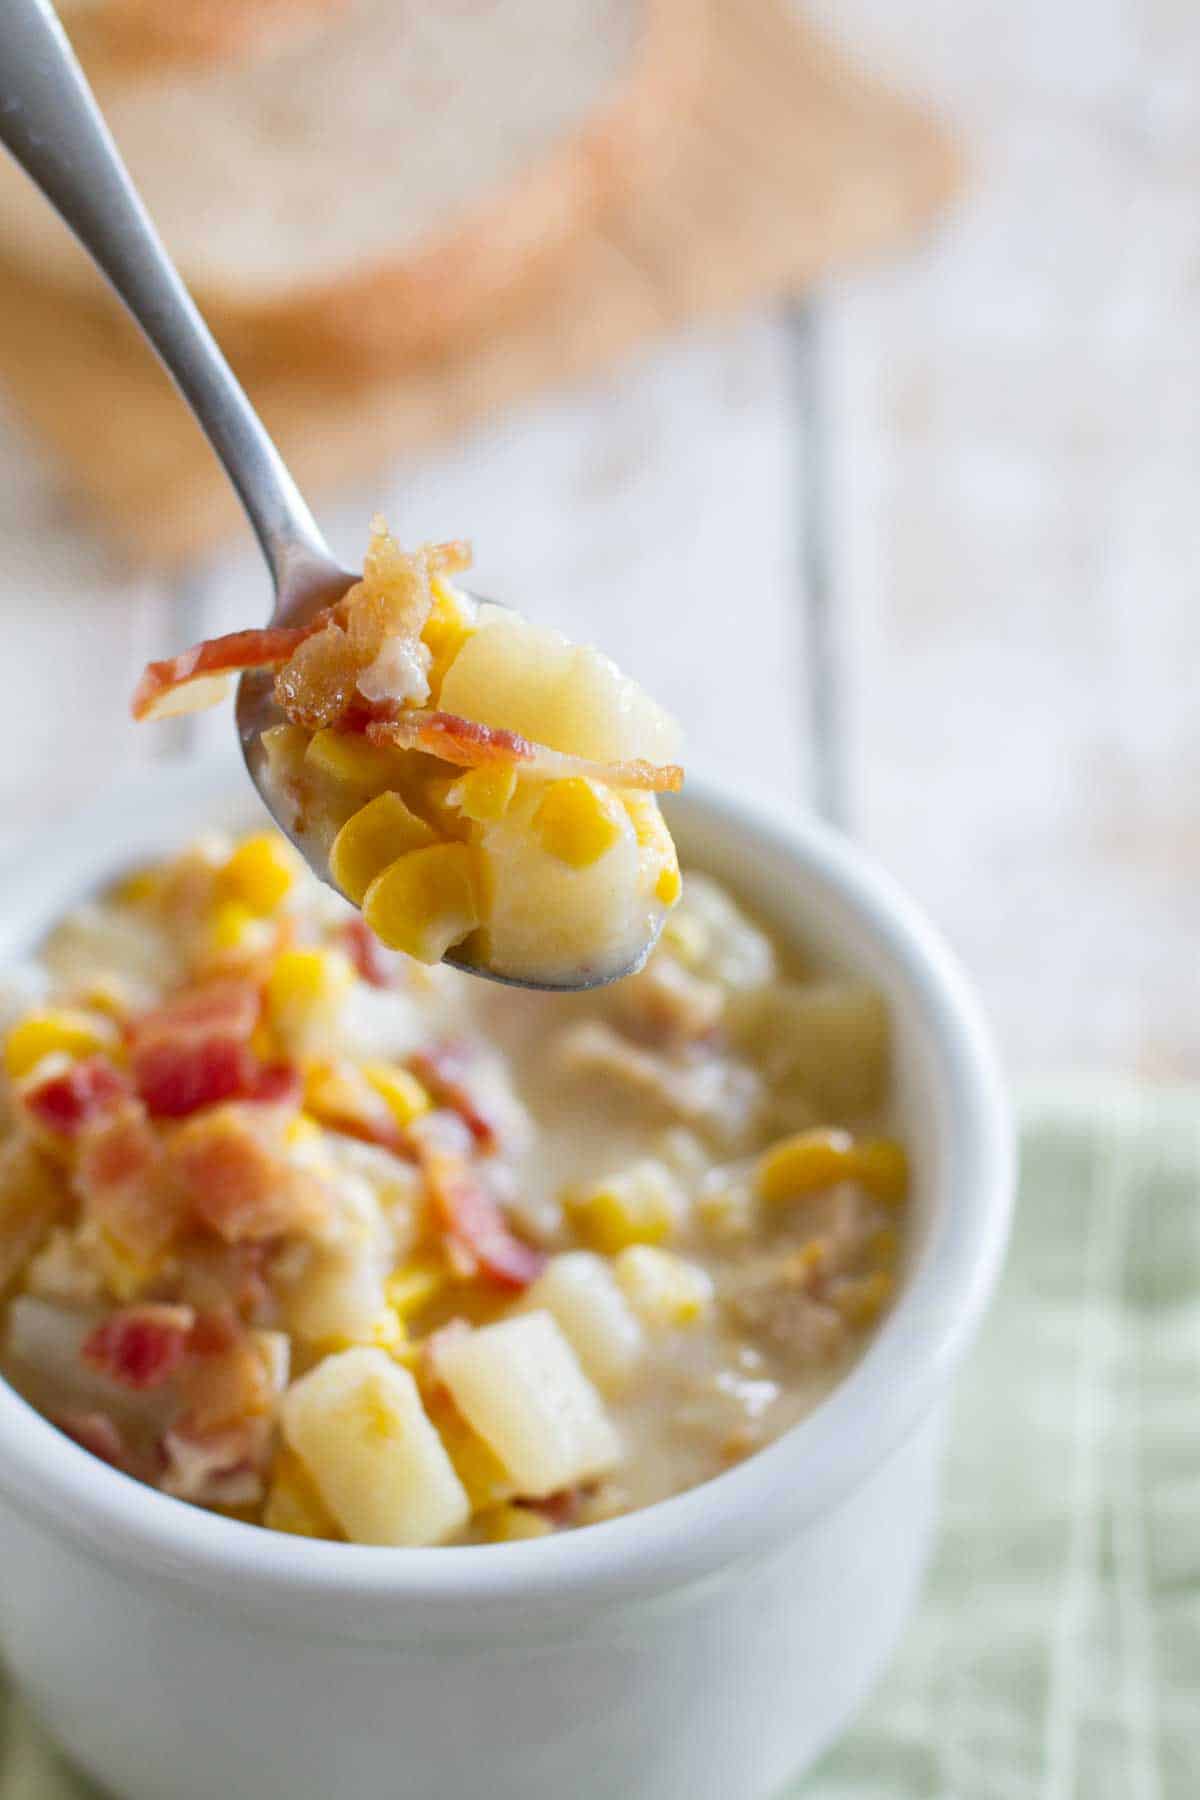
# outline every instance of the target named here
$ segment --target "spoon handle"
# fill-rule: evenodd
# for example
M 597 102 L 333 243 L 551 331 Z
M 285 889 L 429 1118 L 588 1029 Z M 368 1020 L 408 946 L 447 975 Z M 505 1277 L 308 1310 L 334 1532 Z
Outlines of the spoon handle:
M 185 397 L 235 486 L 270 567 L 278 602 L 339 573 L 308 507 L 178 275 L 133 184 L 49 0 L 0 0 L 0 140 L 53 204 L 128 307 Z

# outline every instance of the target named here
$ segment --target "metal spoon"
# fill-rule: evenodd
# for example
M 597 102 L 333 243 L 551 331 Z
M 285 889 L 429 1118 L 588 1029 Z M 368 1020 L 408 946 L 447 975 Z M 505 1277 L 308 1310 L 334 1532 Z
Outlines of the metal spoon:
M 64 32 L 48 0 L 0 0 L 0 139 L 67 223 L 126 305 L 180 389 L 235 487 L 268 565 L 276 595 L 270 625 L 295 626 L 338 598 L 359 578 L 336 561 L 277 449 L 238 383 L 174 267 L 120 156 Z M 236 724 L 246 766 L 263 802 L 321 879 L 328 880 L 327 870 L 312 863 L 305 846 L 276 811 L 265 778 L 260 733 L 280 719 L 269 676 L 244 674 L 237 691 Z M 459 968 L 516 986 L 577 990 L 602 985 L 640 968 L 654 940 L 625 969 L 558 983 L 513 980 L 455 955 L 445 958 Z

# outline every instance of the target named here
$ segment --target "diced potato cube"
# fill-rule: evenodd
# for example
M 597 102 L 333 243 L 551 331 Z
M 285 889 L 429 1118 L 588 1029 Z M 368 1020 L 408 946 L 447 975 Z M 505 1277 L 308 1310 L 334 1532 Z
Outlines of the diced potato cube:
M 506 1504 L 494 1508 L 482 1515 L 479 1522 L 488 1542 L 496 1543 L 537 1539 L 554 1534 L 554 1525 L 541 1514 L 530 1508 L 512 1504 Z
M 455 843 L 436 845 L 401 856 L 373 880 L 362 901 L 363 917 L 384 943 L 427 963 L 435 963 L 479 925 L 478 878 L 475 855 L 467 845 Z
M 246 837 L 236 847 L 220 872 L 219 886 L 228 899 L 240 904 L 256 915 L 267 916 L 276 911 L 293 887 L 299 875 L 299 864 L 295 854 L 277 832 L 262 832 Z
M 821 1116 L 844 1122 L 879 1108 L 887 1091 L 890 1031 L 886 1004 L 875 987 L 855 979 L 830 978 L 807 982 L 778 982 L 732 996 L 724 1018 L 737 1046 L 762 1066 L 769 1081 L 780 1089 L 792 1089 L 811 1102 Z
M 578 1251 L 553 1256 L 523 1298 L 518 1311 L 545 1310 L 553 1317 L 579 1359 L 586 1375 L 604 1393 L 615 1393 L 627 1384 L 645 1352 L 643 1331 L 605 1260 L 589 1252 Z
M 362 1071 L 371 1086 L 386 1102 L 397 1124 L 404 1127 L 431 1109 L 432 1102 L 427 1091 L 418 1078 L 401 1065 L 377 1062 L 362 1064 Z
M 450 796 L 464 817 L 474 822 L 485 823 L 495 822 L 505 815 L 516 791 L 517 775 L 516 768 L 496 764 L 482 766 L 468 772 L 450 789 Z
M 773 1145 L 760 1156 L 754 1170 L 754 1188 L 761 1199 L 774 1204 L 821 1192 L 842 1181 L 857 1181 L 877 1198 L 893 1201 L 903 1198 L 907 1185 L 907 1160 L 903 1147 L 891 1139 L 857 1142 L 848 1132 L 830 1128 L 819 1128 L 794 1134 Z
M 634 1245 L 620 1253 L 615 1262 L 616 1277 L 632 1308 L 644 1323 L 654 1328 L 676 1328 L 694 1325 L 708 1313 L 713 1299 L 713 1283 L 705 1270 L 696 1263 L 670 1252 L 646 1245 Z
M 494 1323 L 446 1345 L 439 1357 L 439 1372 L 461 1413 L 498 1456 L 522 1495 L 540 1498 L 608 1471 L 622 1459 L 622 1445 L 599 1397 L 554 1319 L 546 1312 L 535 1312 Z
M 471 1513 L 468 1498 L 438 1435 L 424 1411 L 414 1377 L 379 1349 L 357 1348 L 328 1357 L 288 1390 L 281 1405 L 284 1439 L 298 1455 L 333 1518 L 351 1541 L 379 1545 L 427 1545 L 444 1542 L 463 1529 Z
M 380 874 L 405 853 L 435 843 L 436 835 L 430 826 L 412 812 L 398 793 L 385 790 L 354 813 L 337 834 L 329 853 L 330 874 L 338 888 L 356 904 L 361 904 L 369 887 Z
M 104 1016 L 68 1008 L 48 1008 L 27 1014 L 10 1028 L 4 1040 L 4 1064 L 7 1075 L 16 1080 L 26 1075 L 46 1056 L 53 1053 L 62 1053 L 74 1059 L 116 1048 L 120 1041 L 120 1033 L 112 1020 Z
M 577 777 L 549 783 L 532 821 L 544 850 L 574 868 L 590 867 L 618 842 L 622 835 L 621 810 L 617 799 L 594 781 Z
M 369 1245 L 353 1245 L 317 1251 L 286 1297 L 285 1315 L 289 1329 L 308 1344 L 336 1350 L 359 1344 L 390 1348 L 402 1339 L 403 1333 L 395 1312 L 389 1307 L 378 1257 Z
M 355 981 L 353 966 L 341 952 L 330 948 L 308 947 L 283 950 L 275 959 L 266 987 L 267 1016 L 270 1027 L 285 1054 L 297 1057 L 327 1052 L 336 1034 L 341 1008 Z
M 572 1222 L 591 1247 L 612 1256 L 630 1244 L 661 1244 L 674 1235 L 683 1219 L 686 1203 L 683 1190 L 668 1168 L 657 1160 L 645 1158 L 606 1178 L 566 1190 L 562 1202 Z

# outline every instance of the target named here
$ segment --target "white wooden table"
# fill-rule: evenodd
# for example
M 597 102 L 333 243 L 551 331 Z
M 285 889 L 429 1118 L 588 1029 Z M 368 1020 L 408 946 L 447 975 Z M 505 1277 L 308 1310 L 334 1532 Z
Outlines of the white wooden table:
M 328 513 L 333 542 L 350 560 L 378 508 L 408 535 L 472 534 L 481 587 L 605 645 L 685 718 L 696 761 L 840 815 L 927 904 L 979 979 L 1016 1070 L 1090 1066 L 1186 1075 L 1200 1071 L 1196 879 L 1200 869 L 1200 710 L 1193 704 L 1200 535 L 1196 453 L 1200 445 L 1200 208 L 1200 21 L 1190 0 L 1018 0 L 1004 8 L 978 0 L 824 0 L 842 32 L 957 112 L 976 154 L 974 194 L 936 244 L 822 296 L 809 324 L 767 314 L 648 353 L 609 381 L 510 418 L 453 453 L 390 472 L 373 493 Z M 0 834 L 44 831 L 139 759 L 223 738 L 229 722 L 134 731 L 124 705 L 144 658 L 265 612 L 265 581 L 248 550 L 172 588 L 130 579 L 66 519 L 51 478 L 10 431 L 0 444 L 0 570 L 14 674 L 0 719 Z

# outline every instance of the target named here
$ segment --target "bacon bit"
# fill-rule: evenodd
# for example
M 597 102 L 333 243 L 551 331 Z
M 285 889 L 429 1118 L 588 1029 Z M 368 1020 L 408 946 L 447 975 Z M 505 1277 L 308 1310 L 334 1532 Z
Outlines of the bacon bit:
M 360 977 L 370 985 L 382 989 L 393 987 L 399 967 L 395 954 L 385 948 L 359 913 L 342 926 L 339 935 L 343 947 Z
M 273 1148 L 254 1107 L 228 1104 L 191 1120 L 168 1142 L 168 1168 L 194 1218 L 229 1243 L 265 1240 L 287 1234 L 311 1232 L 327 1222 L 329 1202 L 324 1188 L 312 1174 L 293 1165 Z
M 449 574 L 460 573 L 470 568 L 473 558 L 472 546 L 465 540 L 452 540 L 441 543 L 423 546 L 427 568 L 431 574 Z
M 163 1148 L 140 1103 L 129 1099 L 112 1116 L 100 1118 L 83 1133 L 74 1183 L 83 1203 L 84 1214 L 131 1255 L 150 1262 L 166 1248 L 180 1224 L 179 1204 L 165 1179 Z
M 341 1061 L 311 1066 L 306 1086 L 307 1108 L 324 1127 L 336 1133 L 379 1146 L 410 1161 L 417 1155 L 411 1135 L 400 1126 L 390 1108 L 358 1068 L 350 1062 Z
M 132 1071 L 139 1094 L 155 1116 L 178 1118 L 219 1102 L 251 1093 L 259 1076 L 259 1066 L 247 1044 L 258 1018 L 261 1002 L 258 988 L 246 981 L 226 980 L 188 991 L 133 1024 L 129 1032 Z
M 464 1164 L 433 1155 L 425 1160 L 425 1175 L 436 1210 L 446 1235 L 446 1247 L 466 1273 L 478 1273 L 502 1287 L 518 1290 L 525 1288 L 542 1272 L 546 1256 L 513 1234 L 498 1204 Z
M 292 1064 L 280 1062 L 262 1066 L 256 1071 L 242 1097 L 248 1101 L 258 1104 L 276 1105 L 294 1110 L 300 1106 L 303 1086 L 301 1074 Z
M 123 1386 L 140 1391 L 164 1385 L 181 1365 L 195 1318 L 190 1307 L 148 1304 L 121 1309 L 99 1324 L 84 1341 L 80 1351 L 81 1359 L 90 1367 Z
M 60 1072 L 24 1088 L 20 1095 L 21 1104 L 36 1122 L 47 1129 L 69 1137 L 77 1136 L 86 1126 L 120 1105 L 130 1094 L 129 1085 L 122 1073 L 103 1056 L 95 1056 L 76 1061 Z
M 252 669 L 277 667 L 285 662 L 304 640 L 322 628 L 328 617 L 328 608 L 303 627 L 243 630 L 200 642 L 175 657 L 149 663 L 138 682 L 130 705 L 134 719 L 140 721 L 194 709 L 172 698 L 190 684 L 205 681 L 195 696 L 199 706 L 212 704 L 218 697 L 210 678 Z
M 187 1347 L 189 1355 L 203 1357 L 221 1354 L 228 1350 L 238 1341 L 239 1335 L 238 1321 L 232 1313 L 225 1309 L 198 1313 L 188 1338 Z
M 270 1447 L 271 1422 L 264 1418 L 252 1418 L 217 1432 L 197 1433 L 181 1423 L 165 1433 L 162 1443 L 164 1470 L 159 1484 L 163 1491 L 178 1498 L 205 1505 L 241 1505 L 254 1503 L 262 1499 L 264 1488 L 263 1472 Z
M 416 1053 L 408 1059 L 408 1066 L 439 1104 L 457 1113 L 467 1127 L 473 1141 L 485 1154 L 495 1151 L 499 1143 L 499 1133 L 496 1123 L 476 1101 L 464 1079 L 471 1059 L 470 1048 L 458 1041 L 448 1041 Z
M 575 1485 L 539 1499 L 514 1497 L 513 1504 L 538 1515 L 557 1527 L 562 1527 L 572 1523 L 578 1514 L 584 1499 L 596 1491 L 596 1483 Z
M 655 765 L 641 759 L 606 763 L 556 751 L 503 728 L 488 726 L 447 712 L 414 709 L 402 711 L 396 719 L 369 721 L 364 731 L 370 742 L 410 750 L 420 750 L 458 766 L 520 765 L 524 771 L 556 779 L 579 775 L 613 787 L 675 792 L 683 786 L 683 769 L 677 765 Z
M 226 1347 L 209 1352 L 186 1364 L 180 1373 L 181 1414 L 177 1427 L 193 1437 L 203 1437 L 249 1419 L 263 1417 L 272 1411 L 276 1397 L 262 1356 L 249 1336 L 235 1331 Z
M 117 1469 L 124 1467 L 126 1455 L 124 1443 L 117 1426 L 107 1414 L 96 1411 L 74 1411 L 54 1416 L 53 1421 L 58 1428 L 84 1449 Z

